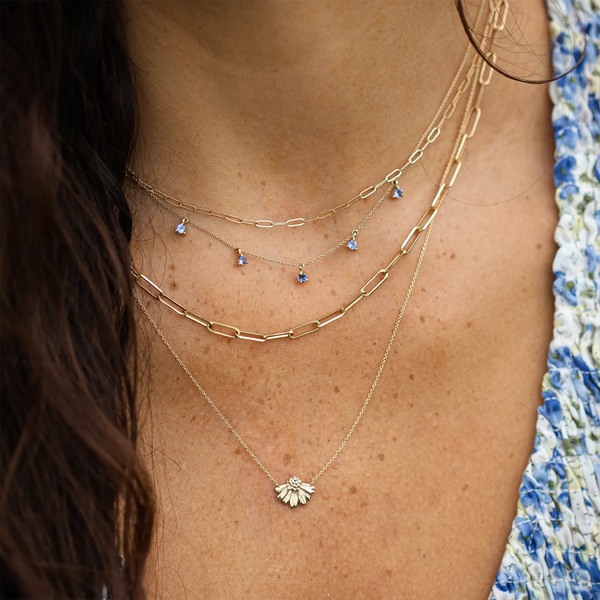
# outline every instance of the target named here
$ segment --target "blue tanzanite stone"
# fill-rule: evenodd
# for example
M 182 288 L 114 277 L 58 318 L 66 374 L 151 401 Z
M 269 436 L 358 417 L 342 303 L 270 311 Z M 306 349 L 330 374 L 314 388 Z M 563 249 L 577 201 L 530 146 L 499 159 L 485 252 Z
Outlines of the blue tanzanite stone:
M 308 277 L 306 273 L 300 273 L 297 277 L 297 281 L 300 283 L 305 283 L 308 281 Z
M 246 265 L 248 261 L 246 256 L 242 254 L 240 254 L 237 259 L 237 264 L 238 266 L 242 266 Z
M 183 223 L 179 223 L 175 229 L 176 232 L 182 235 L 186 233 L 186 225 Z
M 347 247 L 351 250 L 356 250 L 358 246 L 357 241 L 354 239 L 352 239 L 347 242 Z
M 402 189 L 397 187 L 397 188 L 394 189 L 393 196 L 395 198 L 402 198 L 403 196 L 403 191 Z

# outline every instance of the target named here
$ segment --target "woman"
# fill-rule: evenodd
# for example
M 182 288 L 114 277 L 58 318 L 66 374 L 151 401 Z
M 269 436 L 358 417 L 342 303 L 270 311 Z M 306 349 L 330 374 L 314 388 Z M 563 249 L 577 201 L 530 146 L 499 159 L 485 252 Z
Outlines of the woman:
M 446 598 L 600 598 L 599 377 L 598 269 L 600 16 L 596 3 L 501 1 L 470 6 L 459 2 L 263 2 L 6 3 L 3 8 L 2 477 L 2 596 L 8 598 Z M 548 87 L 515 82 L 551 80 L 549 44 L 556 81 Z

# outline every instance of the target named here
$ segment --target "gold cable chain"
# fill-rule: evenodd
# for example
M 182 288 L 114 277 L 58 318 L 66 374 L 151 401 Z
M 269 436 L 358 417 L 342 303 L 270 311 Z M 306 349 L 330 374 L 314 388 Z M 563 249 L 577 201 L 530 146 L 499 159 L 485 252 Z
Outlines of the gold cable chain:
M 481 65 L 478 79 L 474 84 L 468 98 L 465 114 L 453 152 L 444 172 L 440 186 L 431 206 L 419 221 L 420 223 L 428 212 L 433 211 L 422 229 L 418 225 L 412 230 L 418 232 L 410 247 L 412 248 L 424 230 L 427 231 L 415 270 L 405 298 L 376 376 L 368 394 L 353 424 L 338 448 L 326 464 L 312 479 L 311 486 L 325 472 L 343 450 L 359 423 L 368 405 L 382 373 L 417 279 L 430 236 L 432 222 L 449 188 L 454 184 L 461 165 L 461 158 L 469 139 L 473 137 L 478 125 L 481 114 L 480 106 L 485 88 L 491 81 L 493 70 L 487 71 L 485 61 L 481 60 Z M 133 293 L 141 309 L 149 320 L 159 336 L 181 367 L 245 450 L 275 485 L 279 485 L 277 481 L 244 441 L 214 403 L 177 354 L 147 310 L 138 295 Z M 501 9 L 508 13 L 508 0 L 490 0 L 491 13 L 489 17 L 492 36 L 488 56 L 495 55 L 493 49 L 498 31 L 504 27 L 506 20 L 506 14 L 500 14 Z M 473 106 L 473 99 L 478 85 L 479 91 Z M 445 182 L 451 172 L 450 183 Z M 380 282 L 371 292 L 379 287 Z
M 444 125 L 452 116 L 460 99 L 468 87 L 472 77 L 475 71 L 478 55 L 474 56 L 469 70 L 460 85 L 451 103 L 446 109 L 437 125 L 433 125 L 446 104 L 470 53 L 470 49 L 467 49 L 453 80 L 434 116 L 412 153 L 403 166 L 392 171 L 380 182 L 367 188 L 346 202 L 321 212 L 313 217 L 305 218 L 299 217 L 280 222 L 262 219 L 258 220 L 250 220 L 216 210 L 196 206 L 173 197 L 157 189 L 141 179 L 127 166 L 125 175 L 162 205 L 166 204 L 203 215 L 220 218 L 238 224 L 250 225 L 260 228 L 270 228 L 278 226 L 297 227 L 316 220 L 322 220 L 350 207 L 361 199 L 366 199 L 387 183 L 391 187 L 409 166 L 418 162 L 422 157 L 427 147 L 438 139 Z M 235 246 L 228 243 L 201 227 L 190 222 L 194 226 L 229 246 L 235 249 Z M 257 258 L 290 266 L 298 265 L 266 259 L 261 256 L 251 255 Z M 385 193 L 372 210 L 376 210 L 383 200 Z M 350 238 L 348 237 L 337 246 L 326 253 L 330 253 Z M 175 216 L 182 217 L 174 212 Z

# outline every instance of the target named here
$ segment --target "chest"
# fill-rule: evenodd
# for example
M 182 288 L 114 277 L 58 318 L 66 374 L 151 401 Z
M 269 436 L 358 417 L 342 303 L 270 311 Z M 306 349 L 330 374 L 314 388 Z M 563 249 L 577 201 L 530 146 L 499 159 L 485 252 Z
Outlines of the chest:
M 413 294 L 378 385 L 356 431 L 340 455 L 315 483 L 315 493 L 307 505 L 292 510 L 277 500 L 273 485 L 161 344 L 151 351 L 151 394 L 147 417 L 148 463 L 155 476 L 159 508 L 154 564 L 150 568 L 149 587 L 159 597 L 270 598 L 311 596 L 317 598 L 485 598 L 491 589 L 514 516 L 521 476 L 532 450 L 541 383 L 552 326 L 552 237 L 556 222 L 546 129 L 519 147 L 520 161 L 493 161 L 483 146 L 470 172 L 462 174 L 463 197 L 480 207 L 449 201 L 436 222 Z M 351 428 L 373 383 L 415 267 L 418 249 L 374 296 L 325 330 L 297 341 L 279 340 L 262 345 L 216 339 L 177 320 L 182 317 L 161 313 L 160 325 L 178 354 L 242 438 L 279 483 L 295 475 L 308 482 L 326 464 Z M 162 285 L 179 300 L 204 308 L 216 320 L 242 324 L 254 332 L 267 320 L 285 329 L 343 305 L 386 259 L 407 234 L 395 219 L 383 219 L 361 238 L 361 245 L 373 248 L 372 258 L 346 264 L 330 280 L 316 269 L 308 297 L 304 288 L 285 289 L 285 268 L 259 266 L 230 283 L 210 285 L 209 269 L 196 264 L 193 278 L 185 280 L 175 266 L 185 259 L 176 255 Z M 408 207 L 400 220 L 408 230 L 421 213 Z M 523 188 L 526 181 L 532 189 L 509 202 L 492 207 Z M 488 166 L 485 178 L 477 168 Z

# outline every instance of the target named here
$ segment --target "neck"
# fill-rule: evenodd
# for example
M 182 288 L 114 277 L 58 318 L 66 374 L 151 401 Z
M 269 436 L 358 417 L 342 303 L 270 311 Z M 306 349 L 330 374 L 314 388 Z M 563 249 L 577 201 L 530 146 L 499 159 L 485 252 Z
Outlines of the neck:
M 431 119 L 467 46 L 451 0 L 353 0 L 290 0 L 234 1 L 127 2 L 130 20 L 130 47 L 138 72 L 141 127 L 135 170 L 169 192 L 198 204 L 256 215 L 260 208 L 282 218 L 295 208 L 325 208 L 377 181 L 404 161 Z

